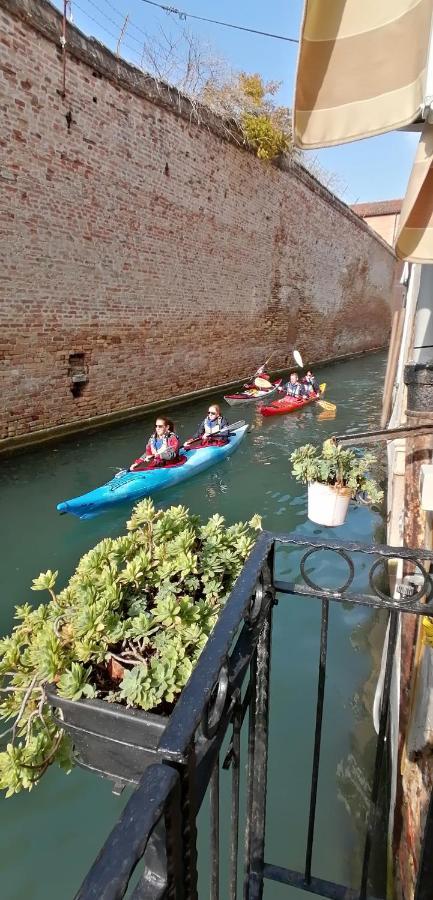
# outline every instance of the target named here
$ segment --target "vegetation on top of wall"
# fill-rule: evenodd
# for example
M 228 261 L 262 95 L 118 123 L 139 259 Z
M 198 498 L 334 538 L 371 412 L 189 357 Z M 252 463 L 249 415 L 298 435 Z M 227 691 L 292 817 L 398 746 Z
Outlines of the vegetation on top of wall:
M 259 73 L 249 74 L 240 72 L 232 75 L 229 80 L 221 84 L 209 82 L 204 86 L 200 100 L 223 118 L 235 121 L 241 131 L 245 144 L 254 148 L 259 159 L 272 159 L 284 152 L 293 151 L 290 109 L 275 104 L 274 97 L 280 87 L 279 82 L 265 82 Z

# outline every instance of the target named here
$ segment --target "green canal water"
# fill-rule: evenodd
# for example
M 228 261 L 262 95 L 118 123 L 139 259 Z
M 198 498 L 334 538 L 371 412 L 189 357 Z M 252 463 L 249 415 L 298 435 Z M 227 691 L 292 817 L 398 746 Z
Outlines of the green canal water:
M 265 529 L 367 542 L 380 539 L 381 516 L 363 507 L 351 507 L 345 528 L 328 530 L 314 525 L 306 519 L 306 490 L 290 478 L 288 457 L 293 448 L 308 441 L 319 442 L 331 434 L 368 429 L 378 424 L 386 359 L 383 352 L 323 367 L 316 375 L 328 384 L 327 396 L 337 404 L 336 419 L 323 418 L 315 404 L 294 415 L 264 419 L 251 407 L 228 411 L 232 421 L 245 417 L 252 427 L 235 455 L 168 494 L 156 495 L 158 505 L 184 504 L 205 517 L 217 512 L 232 522 L 261 512 Z M 28 589 L 33 577 L 47 568 L 58 569 L 66 582 L 80 555 L 104 536 L 121 534 L 129 509 L 119 508 L 88 522 L 56 514 L 56 503 L 90 489 L 110 477 L 114 467 L 125 464 L 142 452 L 153 421 L 149 418 L 49 446 L 2 462 L 0 477 L 0 508 L 2 593 L 0 633 L 7 633 L 12 627 L 14 604 L 41 600 Z M 374 747 L 371 713 L 372 694 L 384 623 L 377 614 L 338 604 L 331 610 L 323 740 L 313 872 L 318 877 L 357 886 Z M 68 777 L 52 768 L 34 792 L 0 802 L 1 900 L 65 900 L 72 897 L 126 801 L 112 795 L 109 783 L 76 768 Z M 321 604 L 316 600 L 282 598 L 274 613 L 270 726 L 270 760 L 266 861 L 298 870 L 304 860 L 314 726 Z M 206 410 L 207 400 L 170 410 L 181 436 L 187 438 Z M 299 892 L 268 883 L 264 892 L 267 900 L 295 900 Z M 224 785 L 221 815 L 222 853 L 229 828 L 228 793 Z M 337 577 L 325 557 L 321 567 L 321 579 Z M 203 818 L 199 843 L 207 844 L 207 828 Z M 279 560 L 280 573 L 287 574 L 288 560 Z M 199 900 L 209 895 L 202 885 Z M 222 782 L 230 777 L 223 771 Z

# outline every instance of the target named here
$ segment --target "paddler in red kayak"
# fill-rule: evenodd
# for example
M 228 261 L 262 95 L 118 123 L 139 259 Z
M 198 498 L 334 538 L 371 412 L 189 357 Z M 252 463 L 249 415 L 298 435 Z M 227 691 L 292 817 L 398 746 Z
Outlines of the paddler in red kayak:
M 296 372 L 292 372 L 289 377 L 289 380 L 286 387 L 286 395 L 295 399 L 303 399 L 310 394 L 299 380 L 299 378 Z
M 176 461 L 179 455 L 180 443 L 178 435 L 175 432 L 172 421 L 164 417 L 157 417 L 155 424 L 155 430 L 148 442 L 144 454 L 133 462 L 129 469 L 132 470 L 143 467 L 143 463 L 152 463 L 156 467 L 165 465 Z
M 220 408 L 218 404 L 210 404 L 206 418 L 201 422 L 194 436 L 190 439 L 186 441 L 184 446 L 188 446 L 193 442 L 201 438 L 203 443 L 212 443 L 213 438 L 217 436 L 223 429 L 227 429 L 229 425 L 228 421 L 222 416 Z
M 319 395 L 320 391 L 320 387 L 318 382 L 311 370 L 307 370 L 306 374 L 302 380 L 303 383 L 306 387 L 310 396 L 313 394 Z
M 263 365 L 259 367 L 254 376 L 254 380 L 258 377 L 270 381 L 270 377 L 268 373 L 267 372 L 267 365 Z
M 253 376 L 251 382 L 245 383 L 243 388 L 250 389 L 264 389 L 263 381 L 267 381 L 269 383 L 269 387 L 273 387 L 270 381 L 270 377 L 266 370 L 266 365 L 261 365 L 257 370 Z M 257 379 L 260 381 L 257 384 Z

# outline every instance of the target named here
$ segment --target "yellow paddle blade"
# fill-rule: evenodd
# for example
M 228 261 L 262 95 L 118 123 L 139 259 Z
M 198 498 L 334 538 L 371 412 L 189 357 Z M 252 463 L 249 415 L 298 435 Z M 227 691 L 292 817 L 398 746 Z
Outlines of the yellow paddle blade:
M 265 389 L 266 388 L 272 388 L 273 386 L 268 380 L 259 376 L 254 379 L 254 384 L 259 388 Z
M 319 389 L 321 394 L 323 394 L 325 392 L 327 384 L 325 383 L 323 383 L 319 385 Z
M 335 411 L 337 407 L 335 406 L 337 405 L 330 402 L 323 400 L 319 399 L 315 402 L 322 408 L 329 411 Z

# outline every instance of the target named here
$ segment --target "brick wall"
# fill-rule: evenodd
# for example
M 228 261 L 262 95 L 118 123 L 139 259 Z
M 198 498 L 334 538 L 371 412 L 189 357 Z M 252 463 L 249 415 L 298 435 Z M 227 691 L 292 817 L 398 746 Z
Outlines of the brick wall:
M 68 25 L 66 96 L 62 97 L 61 17 L 42 0 L 0 0 L 0 105 L 1 269 L 0 350 L 3 371 L 0 438 L 6 439 L 124 409 L 241 378 L 275 348 L 274 367 L 290 364 L 290 347 L 295 344 L 311 362 L 384 345 L 387 341 L 395 259 L 385 245 L 349 210 L 296 165 L 285 163 L 281 168 L 263 162 L 222 135 L 220 124 L 209 115 L 205 125 L 196 124 L 189 103 L 118 59 Z M 79 396 L 71 393 L 69 355 L 83 352 L 89 381 Z

